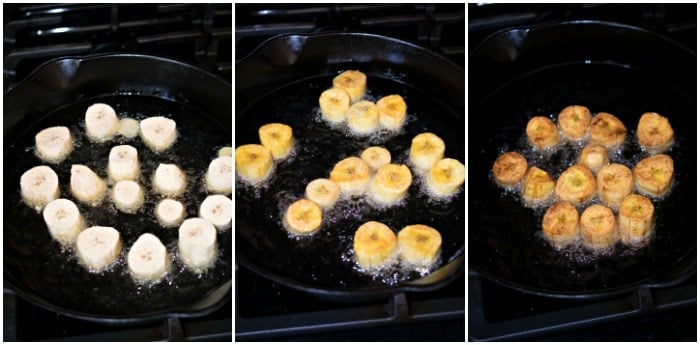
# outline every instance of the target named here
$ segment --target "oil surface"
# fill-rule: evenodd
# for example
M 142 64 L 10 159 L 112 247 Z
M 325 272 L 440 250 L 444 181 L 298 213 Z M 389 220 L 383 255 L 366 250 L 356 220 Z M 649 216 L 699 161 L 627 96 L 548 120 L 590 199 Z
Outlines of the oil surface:
M 695 105 L 691 97 L 659 76 L 643 71 L 610 63 L 583 64 L 571 63 L 550 66 L 519 77 L 504 85 L 470 111 L 470 119 L 480 119 L 470 123 L 470 159 L 468 176 L 474 177 L 470 190 L 469 210 L 470 264 L 484 274 L 514 285 L 567 294 L 612 289 L 623 286 L 632 286 L 676 269 L 675 265 L 693 253 L 696 241 L 694 218 L 687 223 L 685 217 L 696 217 L 695 203 L 686 201 L 696 199 L 695 163 L 696 147 L 692 125 L 688 125 L 688 114 L 694 114 Z M 514 150 L 524 155 L 530 164 L 546 170 L 555 181 L 564 170 L 574 163 L 582 148 L 580 144 L 566 144 L 544 152 L 535 151 L 527 143 L 525 128 L 529 119 L 539 114 L 554 118 L 560 110 L 573 103 L 587 106 L 594 114 L 602 111 L 612 113 L 622 121 L 627 129 L 626 142 L 617 150 L 610 152 L 610 161 L 633 168 L 639 160 L 649 155 L 638 146 L 635 133 L 642 112 L 654 111 L 668 118 L 675 132 L 676 142 L 668 153 L 673 158 L 675 170 L 670 193 L 662 198 L 651 198 L 655 208 L 654 234 L 647 247 L 631 248 L 618 244 L 606 253 L 592 253 L 575 246 L 561 251 L 553 249 L 541 234 L 541 221 L 546 205 L 534 209 L 523 207 L 518 188 L 506 190 L 493 183 L 492 164 L 501 153 Z M 580 212 L 594 200 L 578 208 Z
M 528 167 L 535 166 L 548 172 L 555 182 L 564 171 L 577 163 L 578 157 L 588 141 L 567 142 L 563 140 L 556 146 L 543 150 L 535 149 L 528 141 L 524 128 L 522 135 L 510 149 L 522 154 L 528 162 Z M 615 163 L 624 165 L 632 171 L 638 162 L 650 156 L 639 144 L 636 138 L 636 122 L 635 126 L 627 129 L 625 140 L 622 144 L 615 148 L 608 150 L 609 164 Z M 617 245 L 607 248 L 593 251 L 584 247 L 581 240 L 559 250 L 563 258 L 583 262 L 590 262 L 598 256 L 625 255 L 634 255 L 642 246 L 633 247 L 622 245 Z M 506 197 L 516 197 L 526 207 L 533 210 L 533 217 L 541 221 L 546 211 L 556 200 L 554 193 L 551 197 L 544 201 L 533 205 L 525 202 L 522 197 L 522 183 L 512 187 L 503 188 L 502 195 Z M 580 216 L 585 209 L 594 204 L 600 204 L 607 207 L 596 192 L 590 200 L 575 206 Z M 676 180 L 673 180 L 667 193 L 658 197 L 648 197 L 656 206 L 672 193 Z M 665 154 L 673 154 L 675 146 L 685 141 L 683 138 L 676 138 L 674 143 Z M 556 123 L 557 113 L 553 112 L 548 114 L 541 114 L 550 118 Z M 539 239 L 546 241 L 541 230 L 533 234 Z M 496 184 L 492 170 L 488 175 L 492 183 Z M 591 109 L 592 117 L 596 115 L 595 109 Z M 613 209 L 616 219 L 619 213 Z M 635 189 L 633 193 L 640 194 Z M 606 109 L 597 109 L 602 112 Z M 499 152 L 499 156 L 505 152 Z M 679 153 L 676 157 L 681 157 Z M 652 231 L 651 236 L 655 235 Z
M 384 77 L 368 76 L 368 99 L 375 100 L 390 94 L 400 94 L 408 105 L 407 118 L 403 129 L 397 132 L 379 131 L 368 136 L 359 137 L 352 134 L 344 124 L 330 125 L 322 120 L 318 107 L 318 99 L 321 93 L 332 85 L 332 76 L 305 79 L 279 89 L 244 111 L 236 123 L 236 146 L 259 142 L 257 131 L 260 126 L 272 122 L 281 122 L 293 127 L 296 154 L 276 164 L 274 173 L 268 181 L 260 186 L 252 187 L 238 181 L 236 185 L 236 251 L 270 273 L 304 283 L 324 287 L 365 287 L 394 285 L 426 275 L 429 270 L 418 271 L 395 265 L 376 272 L 364 272 L 357 267 L 353 259 L 352 247 L 354 233 L 361 224 L 371 220 L 383 222 L 396 232 L 410 224 L 425 224 L 435 228 L 442 234 L 443 242 L 438 265 L 451 262 L 464 245 L 465 226 L 463 189 L 455 196 L 446 200 L 435 200 L 421 189 L 418 176 L 412 170 L 413 181 L 404 200 L 393 206 L 379 206 L 362 197 L 340 199 L 334 208 L 324 213 L 322 228 L 312 236 L 306 237 L 291 235 L 283 228 L 281 219 L 288 205 L 304 196 L 306 185 L 314 179 L 328 176 L 336 162 L 350 156 L 358 156 L 369 146 L 383 146 L 391 152 L 392 163 L 407 164 L 411 139 L 419 133 L 430 131 L 441 137 L 446 145 L 445 156 L 464 162 L 464 124 L 462 114 L 456 114 L 439 102 L 408 85 Z
M 216 158 L 218 149 L 231 143 L 231 134 L 214 119 L 186 105 L 148 96 L 119 95 L 86 100 L 54 110 L 25 129 L 5 149 L 5 162 L 15 162 L 5 166 L 5 188 L 4 253 L 5 267 L 24 287 L 58 306 L 89 313 L 114 316 L 131 315 L 162 310 L 177 310 L 184 309 L 207 296 L 208 292 L 231 280 L 231 229 L 217 233 L 219 253 L 214 267 L 202 273 L 194 273 L 185 268 L 177 256 L 178 228 L 161 228 L 154 215 L 155 206 L 162 198 L 153 191 L 151 179 L 159 163 L 177 164 L 189 178 L 186 193 L 177 199 L 185 205 L 188 218 L 197 216 L 200 203 L 207 195 L 204 185 L 204 175 L 211 160 Z M 19 191 L 19 176 L 30 167 L 43 164 L 34 154 L 34 135 L 41 129 L 58 125 L 69 126 L 75 145 L 74 151 L 62 163 L 51 166 L 59 177 L 61 197 L 73 199 L 70 190 L 70 169 L 72 164 L 85 164 L 105 180 L 109 151 L 113 146 L 127 144 L 136 147 L 141 167 L 141 175 L 138 182 L 144 187 L 146 197 L 143 206 L 134 214 L 126 214 L 117 210 L 108 194 L 99 206 L 92 207 L 76 202 L 88 226 L 98 225 L 114 227 L 120 232 L 122 247 L 119 258 L 108 270 L 98 273 L 89 273 L 78 261 L 71 248 L 63 248 L 51 238 L 40 214 L 22 203 Z M 95 144 L 88 141 L 84 129 L 84 113 L 88 106 L 97 102 L 107 103 L 112 106 L 120 118 L 129 117 L 139 120 L 149 116 L 162 115 L 173 119 L 177 122 L 178 138 L 171 148 L 160 154 L 154 153 L 144 145 L 139 137 L 128 139 L 121 137 L 106 143 Z M 126 265 L 126 254 L 139 235 L 147 232 L 156 235 L 167 248 L 171 261 L 169 273 L 160 281 L 153 283 L 140 283 L 133 280 Z

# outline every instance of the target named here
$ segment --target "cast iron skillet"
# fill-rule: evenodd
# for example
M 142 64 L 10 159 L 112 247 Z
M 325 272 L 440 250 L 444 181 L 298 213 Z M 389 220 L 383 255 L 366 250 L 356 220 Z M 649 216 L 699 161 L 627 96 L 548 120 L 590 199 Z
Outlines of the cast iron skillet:
M 152 194 L 149 180 L 159 162 L 173 162 L 180 165 L 190 178 L 184 200 L 189 217 L 196 216 L 199 205 L 206 195 L 201 181 L 209 163 L 216 155 L 216 149 L 231 144 L 231 88 L 228 83 L 204 71 L 177 61 L 152 56 L 119 54 L 63 58 L 47 62 L 4 96 L 4 206 L 3 239 L 4 283 L 24 298 L 47 309 L 82 319 L 106 322 L 144 322 L 173 316 L 192 317 L 211 313 L 231 298 L 231 230 L 218 234 L 219 256 L 213 269 L 198 275 L 185 270 L 177 257 L 177 229 L 161 229 L 153 215 L 153 208 L 159 199 Z M 118 263 L 112 270 L 99 274 L 90 274 L 78 264 L 72 250 L 63 250 L 48 234 L 42 216 L 21 202 L 19 188 L 19 176 L 31 167 L 42 164 L 33 152 L 34 136 L 40 129 L 62 124 L 70 128 L 76 147 L 66 161 L 52 167 L 58 174 L 62 197 L 72 198 L 69 191 L 70 166 L 76 163 L 86 164 L 105 178 L 107 159 L 111 146 L 127 143 L 137 148 L 141 165 L 141 182 L 149 195 L 141 211 L 133 216 L 116 211 L 109 199 L 96 209 L 78 204 L 89 225 L 114 226 L 122 235 L 122 250 Z M 127 116 L 139 119 L 157 114 L 171 117 L 177 122 L 179 137 L 174 146 L 159 156 L 146 148 L 138 138 L 130 140 L 121 139 L 105 144 L 89 144 L 84 135 L 84 112 L 94 102 L 105 102 L 113 106 L 121 118 Z M 136 239 L 144 232 L 150 232 L 159 237 L 173 258 L 172 273 L 161 282 L 152 286 L 136 285 L 128 275 L 125 260 L 126 253 Z
M 696 85 L 695 74 L 696 54 L 672 41 L 644 30 L 614 23 L 577 21 L 506 30 L 493 35 L 479 45 L 469 59 L 470 83 L 470 156 L 468 167 L 470 182 L 469 261 L 471 269 L 499 283 L 540 295 L 584 298 L 605 296 L 625 292 L 641 286 L 661 286 L 673 284 L 693 274 L 696 269 L 695 193 L 696 135 L 695 131 Z M 495 159 L 504 152 L 514 150 L 523 153 L 531 164 L 538 164 L 556 178 L 576 159 L 580 148 L 568 146 L 547 157 L 532 151 L 526 143 L 524 129 L 530 117 L 542 114 L 555 117 L 559 111 L 569 104 L 587 105 L 593 113 L 604 111 L 617 115 L 628 129 L 627 141 L 623 149 L 614 153 L 611 160 L 631 167 L 646 156 L 640 149 L 634 137 L 639 117 L 643 112 L 654 111 L 668 117 L 675 131 L 676 143 L 670 152 L 675 164 L 675 178 L 669 197 L 653 201 L 656 210 L 655 233 L 648 247 L 634 251 L 618 245 L 612 254 L 596 257 L 583 250 L 559 252 L 552 249 L 540 235 L 543 209 L 533 211 L 522 206 L 517 195 L 505 192 L 494 184 L 490 170 Z
M 406 163 L 411 139 L 418 133 L 432 131 L 444 139 L 447 147 L 445 156 L 464 161 L 464 71 L 445 59 L 414 45 L 394 39 L 374 35 L 343 33 L 342 34 L 286 35 L 274 38 L 261 45 L 257 50 L 236 65 L 236 146 L 259 142 L 257 129 L 267 122 L 281 122 L 292 126 L 296 143 L 296 151 L 291 158 L 278 164 L 271 181 L 262 188 L 250 188 L 238 181 L 236 187 L 236 259 L 238 263 L 272 280 L 323 298 L 351 301 L 381 297 L 402 291 L 426 291 L 440 288 L 464 273 L 464 191 L 448 202 L 433 202 L 418 186 L 418 179 L 414 178 L 407 201 L 399 206 L 381 210 L 360 200 L 342 202 L 339 206 L 324 214 L 324 226 L 313 238 L 298 239 L 290 237 L 282 227 L 281 217 L 288 204 L 304 196 L 305 185 L 315 178 L 327 177 L 335 162 L 352 155 L 359 156 L 363 149 L 372 145 L 386 146 L 392 154 L 392 161 Z M 440 268 L 425 277 L 398 271 L 374 277 L 360 273 L 352 267 L 352 237 L 358 226 L 369 220 L 382 221 L 396 231 L 409 224 L 424 223 L 435 227 L 441 232 L 443 240 Z M 358 69 L 367 74 L 369 98 L 375 101 L 383 95 L 402 94 L 408 105 L 408 121 L 403 132 L 395 136 L 381 135 L 363 139 L 353 138 L 340 129 L 332 128 L 322 121 L 318 112 L 318 98 L 324 90 L 331 87 L 333 77 L 346 69 Z

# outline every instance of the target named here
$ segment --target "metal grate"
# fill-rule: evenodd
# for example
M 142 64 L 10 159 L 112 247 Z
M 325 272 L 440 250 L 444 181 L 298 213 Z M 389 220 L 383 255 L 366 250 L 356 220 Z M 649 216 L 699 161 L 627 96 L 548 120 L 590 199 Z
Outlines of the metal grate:
M 236 4 L 236 61 L 244 57 L 265 40 L 277 34 L 290 33 L 307 33 L 340 31 L 373 33 L 397 38 L 416 44 L 445 56 L 460 65 L 464 67 L 465 38 L 464 34 L 465 22 L 465 4 L 337 4 L 333 5 L 299 4 L 278 5 L 262 4 Z
M 3 318 L 4 327 L 3 341 L 92 341 L 96 340 L 123 341 L 231 341 L 232 322 L 231 317 L 232 304 L 230 300 L 217 311 L 207 316 L 189 319 L 171 318 L 159 322 L 136 325 L 119 325 L 101 324 L 75 319 L 48 311 L 24 301 L 11 291 L 5 290 L 3 296 L 4 313 Z
M 633 4 L 539 4 L 469 4 L 468 10 L 469 52 L 473 51 L 479 43 L 489 35 L 499 30 L 512 27 L 533 25 L 558 20 L 565 20 L 586 19 L 618 22 L 643 28 L 667 36 L 696 51 L 697 21 L 694 4 L 647 4 L 643 5 Z
M 460 276 L 447 286 L 439 290 L 425 293 L 401 293 L 386 299 L 359 303 L 346 303 L 321 300 L 309 295 L 266 280 L 241 267 L 236 272 L 236 341 L 267 340 L 317 340 L 328 339 L 359 340 L 401 340 L 464 341 L 465 313 L 465 288 L 464 277 Z M 367 335 L 367 330 L 376 330 L 372 338 Z M 390 333 L 389 329 L 402 330 L 397 333 Z M 449 333 L 441 333 L 445 329 L 451 329 Z M 441 324 L 443 328 L 437 328 L 434 324 Z M 342 333 L 343 337 L 337 337 Z
M 232 71 L 232 8 L 230 4 L 195 5 L 191 4 L 50 4 L 35 5 L 28 4 L 4 4 L 4 86 L 5 90 L 25 77 L 40 64 L 54 58 L 79 55 L 125 52 L 164 56 L 184 61 L 217 74 L 230 82 Z
M 630 340 L 685 340 L 695 334 L 696 321 L 680 322 L 670 329 L 659 322 L 696 308 L 696 276 L 683 283 L 669 288 L 640 288 L 629 293 L 600 300 L 566 300 L 531 295 L 495 284 L 470 271 L 469 280 L 469 339 L 473 341 L 507 341 L 556 339 L 549 337 L 558 336 L 560 340 L 579 341 L 583 339 Z M 643 324 L 644 322 L 652 324 L 616 333 L 612 331 L 624 323 Z

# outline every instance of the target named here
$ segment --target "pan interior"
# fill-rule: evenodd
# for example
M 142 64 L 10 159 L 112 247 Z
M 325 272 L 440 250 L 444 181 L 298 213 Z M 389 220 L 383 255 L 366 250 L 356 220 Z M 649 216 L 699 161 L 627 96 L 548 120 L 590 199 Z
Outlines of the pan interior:
M 585 63 L 581 62 L 548 66 L 512 80 L 498 89 L 470 111 L 470 156 L 469 175 L 477 182 L 470 186 L 469 250 L 471 267 L 500 282 L 532 291 L 567 294 L 599 292 L 637 285 L 669 270 L 687 255 L 692 255 L 696 242 L 696 232 L 694 227 L 696 183 L 694 173 L 696 152 L 695 129 L 695 100 L 672 84 L 646 71 L 612 63 Z M 593 114 L 603 111 L 611 113 L 620 118 L 627 128 L 627 140 L 622 149 L 611 154 L 611 162 L 620 162 L 631 168 L 648 154 L 641 151 L 635 137 L 638 120 L 642 113 L 653 111 L 668 117 L 675 132 L 676 142 L 668 154 L 673 158 L 675 167 L 674 180 L 670 194 L 661 200 L 653 199 L 655 210 L 655 232 L 648 247 L 632 251 L 619 243 L 611 254 L 595 256 L 585 251 L 555 251 L 541 236 L 541 221 L 544 211 L 525 208 L 516 194 L 505 192 L 493 183 L 490 170 L 495 159 L 504 152 L 515 150 L 525 155 L 529 163 L 546 169 L 555 180 L 576 158 L 582 148 L 568 145 L 545 157 L 533 151 L 526 143 L 525 127 L 529 119 L 537 114 L 555 118 L 560 110 L 571 104 L 586 105 Z
M 318 98 L 324 90 L 331 87 L 333 75 L 318 76 L 296 81 L 261 96 L 259 100 L 236 115 L 236 146 L 258 142 L 258 128 L 266 123 L 277 122 L 285 123 L 293 128 L 295 148 L 291 157 L 277 164 L 271 179 L 263 187 L 253 188 L 236 181 L 236 250 L 260 269 L 289 281 L 321 288 L 361 288 L 397 285 L 420 277 L 417 273 L 403 270 L 394 270 L 377 275 L 362 274 L 355 269 L 351 251 L 354 232 L 363 223 L 372 220 L 383 222 L 396 232 L 409 224 L 426 224 L 438 229 L 442 236 L 441 260 L 443 265 L 453 260 L 464 247 L 464 190 L 447 202 L 432 201 L 419 187 L 418 179 L 415 175 L 406 199 L 398 206 L 382 209 L 371 205 L 365 200 L 344 200 L 324 214 L 323 224 L 319 232 L 308 238 L 296 238 L 288 234 L 283 227 L 281 218 L 288 205 L 303 197 L 306 185 L 315 178 L 328 177 L 335 163 L 349 156 L 359 156 L 365 148 L 376 145 L 386 147 L 392 155 L 392 163 L 407 164 L 411 139 L 419 133 L 430 131 L 444 139 L 446 146 L 445 156 L 464 161 L 464 146 L 463 117 L 433 98 L 408 84 L 399 82 L 385 75 L 368 76 L 368 99 L 375 101 L 385 95 L 398 94 L 404 97 L 408 107 L 407 123 L 402 131 L 395 135 L 382 134 L 363 138 L 352 137 L 343 128 L 335 128 L 322 121 L 318 108 Z
M 173 163 L 179 165 L 188 176 L 188 186 L 184 197 L 179 198 L 185 205 L 188 217 L 197 217 L 200 204 L 207 194 L 202 180 L 210 161 L 216 157 L 218 149 L 231 143 L 231 133 L 212 117 L 185 104 L 144 95 L 106 95 L 88 99 L 56 109 L 37 119 L 26 119 L 18 125 L 15 137 L 5 148 L 5 162 L 4 191 L 4 254 L 5 274 L 9 274 L 20 288 L 41 297 L 57 307 L 89 314 L 116 317 L 166 311 L 185 311 L 189 306 L 194 305 L 211 291 L 231 280 L 231 230 L 217 233 L 218 251 L 215 266 L 204 273 L 196 274 L 186 269 L 177 256 L 178 229 L 163 229 L 154 217 L 154 207 L 161 198 L 154 193 L 150 180 L 159 163 Z M 111 147 L 127 143 L 137 149 L 141 166 L 140 184 L 144 187 L 147 195 L 144 205 L 136 214 L 130 215 L 117 211 L 109 197 L 97 208 L 77 203 L 89 226 L 97 225 L 114 227 L 120 232 L 122 243 L 121 253 L 116 264 L 108 271 L 96 274 L 88 273 L 79 263 L 72 249 L 63 249 L 49 234 L 41 215 L 21 202 L 18 178 L 29 168 L 43 164 L 33 153 L 34 135 L 43 128 L 59 125 L 69 127 L 74 140 L 75 148 L 65 161 L 52 167 L 59 177 L 61 196 L 74 200 L 70 193 L 70 169 L 72 164 L 85 164 L 102 177 L 106 179 L 107 160 Z M 98 102 L 107 103 L 115 109 L 119 117 L 131 117 L 139 120 L 151 116 L 160 115 L 172 118 L 177 123 L 178 139 L 170 149 L 160 155 L 150 151 L 139 138 L 130 139 L 120 138 L 108 143 L 94 144 L 89 142 L 84 133 L 84 114 L 88 106 Z M 129 275 L 126 260 L 127 251 L 140 235 L 147 232 L 156 235 L 167 248 L 172 261 L 169 274 L 157 284 L 148 285 L 136 284 Z

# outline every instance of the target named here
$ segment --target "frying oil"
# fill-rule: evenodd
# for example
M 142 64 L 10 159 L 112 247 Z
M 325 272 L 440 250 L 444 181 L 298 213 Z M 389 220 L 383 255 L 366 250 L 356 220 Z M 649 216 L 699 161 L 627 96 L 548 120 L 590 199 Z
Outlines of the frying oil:
M 389 130 L 378 125 L 377 129 L 369 133 L 363 134 L 354 133 L 347 124 L 347 120 L 337 123 L 331 123 L 323 119 L 321 111 L 319 107 L 315 107 L 312 109 L 313 119 L 313 123 L 320 124 L 324 124 L 330 128 L 331 130 L 340 132 L 347 138 L 355 138 L 363 141 L 369 144 L 368 146 L 375 145 L 380 145 L 394 137 L 402 135 L 404 132 L 404 128 L 407 123 L 415 122 L 417 118 L 415 114 L 411 114 L 407 112 L 404 126 L 396 130 Z M 384 96 L 381 95 L 374 95 L 374 93 L 371 89 L 367 89 L 362 100 L 370 101 L 375 103 Z
M 442 265 L 442 253 L 438 253 L 436 261 L 427 266 L 415 266 L 403 264 L 398 258 L 398 253 L 385 264 L 379 267 L 371 269 L 362 268 L 357 263 L 354 256 L 353 243 L 354 232 L 333 232 L 338 224 L 350 220 L 362 223 L 372 220 L 367 218 L 367 215 L 397 207 L 406 207 L 405 198 L 394 205 L 382 205 L 374 203 L 367 195 L 357 196 L 342 195 L 330 209 L 324 210 L 321 228 L 316 232 L 310 235 L 299 235 L 287 231 L 288 238 L 297 241 L 299 245 L 308 245 L 318 236 L 334 236 L 345 245 L 346 250 L 341 253 L 340 260 L 360 274 L 368 276 L 373 281 L 380 282 L 387 285 L 396 285 L 403 281 L 410 280 L 425 276 Z M 279 220 L 276 222 L 280 229 L 284 229 L 284 224 L 282 220 L 289 205 L 301 197 L 287 191 L 281 191 L 275 194 L 278 201 Z M 448 200 L 438 200 L 443 205 L 448 204 Z M 401 229 L 391 229 L 396 233 Z
M 563 171 L 576 164 L 579 156 L 586 144 L 589 135 L 583 140 L 572 142 L 561 142 L 557 145 L 543 150 L 533 149 L 523 129 L 523 135 L 517 140 L 515 148 L 509 148 L 506 144 L 497 151 L 499 156 L 508 151 L 516 151 L 525 157 L 528 163 L 528 167 L 536 166 L 548 172 L 550 176 L 556 182 Z M 599 258 L 615 255 L 633 255 L 645 245 L 631 247 L 620 244 L 607 248 L 594 251 L 584 247 L 580 239 L 574 243 L 564 248 L 554 248 L 564 259 L 582 264 L 588 264 Z M 632 170 L 640 160 L 651 155 L 639 145 L 636 139 L 636 129 L 628 130 L 625 140 L 622 144 L 608 151 L 609 163 L 616 163 L 624 165 Z M 516 185 L 507 187 L 499 186 L 502 197 L 518 199 L 524 207 L 532 208 L 534 217 L 541 219 L 546 211 L 556 200 L 555 196 L 541 203 L 535 204 L 528 204 L 521 198 L 522 188 L 522 181 Z M 596 204 L 603 204 L 596 192 L 593 198 L 575 207 L 580 215 L 587 207 Z M 677 183 L 677 179 L 673 178 L 668 192 L 660 197 L 648 197 L 658 207 L 657 203 L 662 201 L 671 193 Z M 535 234 L 540 240 L 546 242 L 541 229 Z M 677 139 L 666 154 L 669 154 L 682 139 Z M 549 113 L 548 117 L 556 122 L 557 113 Z M 488 176 L 492 183 L 497 184 L 491 170 Z M 560 131 L 560 137 L 564 137 Z M 638 193 L 635 188 L 634 193 Z M 652 225 L 653 229 L 657 225 Z
M 342 261 L 352 266 L 352 269 L 362 274 L 370 277 L 374 281 L 381 281 L 383 284 L 395 286 L 404 281 L 415 279 L 426 276 L 442 265 L 442 252 L 437 252 L 437 259 L 429 265 L 412 265 L 400 260 L 400 252 L 395 253 L 395 255 L 387 259 L 385 263 L 377 267 L 369 268 L 361 267 L 357 262 L 353 248 L 350 248 L 341 255 Z
M 178 227 L 166 229 L 160 227 L 154 213 L 155 205 L 164 198 L 154 191 L 151 180 L 156 167 L 161 163 L 177 164 L 187 176 L 187 188 L 183 194 L 174 198 L 185 205 L 186 218 L 197 217 L 199 206 L 207 194 L 205 180 L 208 163 L 204 163 L 199 155 L 185 154 L 180 150 L 171 148 L 161 153 L 152 152 L 141 141 L 140 137 L 130 138 L 119 136 L 108 142 L 92 143 L 85 134 L 85 121 L 81 120 L 69 127 L 73 141 L 73 152 L 62 162 L 53 166 L 60 178 L 61 197 L 72 199 L 70 192 L 70 169 L 72 164 L 84 164 L 89 167 L 108 184 L 108 190 L 102 202 L 95 207 L 76 202 L 85 220 L 85 226 L 110 226 L 120 232 L 121 250 L 116 260 L 103 271 L 91 273 L 102 277 L 117 275 L 122 279 L 127 279 L 137 285 L 140 292 L 165 284 L 175 287 L 192 279 L 179 277 L 186 269 L 177 256 L 177 241 Z M 140 175 L 137 181 L 144 190 L 144 203 L 138 210 L 131 214 L 120 212 L 114 205 L 111 195 L 113 185 L 107 177 L 108 153 L 113 146 L 128 144 L 137 148 L 140 165 Z M 153 232 L 168 249 L 170 265 L 167 275 L 156 282 L 138 282 L 131 277 L 126 260 L 128 251 L 135 240 L 142 234 L 147 232 Z M 208 162 L 216 158 L 218 149 L 231 144 L 224 141 L 212 146 L 207 140 L 198 139 L 201 135 L 191 135 L 199 129 L 199 124 L 189 124 L 181 118 L 175 118 L 178 128 L 178 139 L 174 142 L 172 147 L 187 145 L 204 149 L 208 145 Z M 60 250 L 61 255 L 65 255 L 64 260 L 79 264 L 80 260 L 72 247 L 65 247 Z M 140 112 L 132 113 L 121 111 L 119 117 L 130 117 L 139 120 L 155 115 Z M 226 266 L 222 254 L 221 241 L 214 267 L 220 270 Z M 214 278 L 214 269 L 210 269 L 195 275 L 194 280 Z M 25 148 L 25 152 L 34 152 L 34 147 Z M 106 102 L 116 108 L 120 104 L 112 102 Z M 223 232 L 218 232 L 217 237 L 221 236 Z M 165 113 L 166 118 L 173 115 Z M 224 231 L 231 233 L 230 228 Z
M 459 153 L 460 135 L 446 125 L 451 115 L 440 103 L 414 104 L 409 101 L 414 93 L 393 81 L 373 80 L 373 89 L 368 89 L 364 99 L 375 101 L 388 94 L 402 94 L 408 105 L 406 120 L 401 130 L 395 131 L 380 129 L 368 135 L 359 136 L 351 132 L 346 122 L 333 124 L 323 120 L 318 104 L 318 95 L 329 86 L 330 79 L 320 77 L 318 83 L 300 83 L 291 85 L 280 101 L 257 105 L 245 111 L 251 114 L 262 114 L 260 119 L 241 130 L 237 145 L 257 142 L 256 131 L 264 123 L 279 122 L 292 126 L 297 154 L 293 159 L 276 164 L 275 173 L 258 189 L 236 182 L 237 213 L 241 215 L 242 225 L 236 231 L 244 237 L 254 239 L 255 243 L 275 243 L 283 240 L 287 243 L 270 249 L 271 270 L 277 270 L 279 266 L 284 266 L 284 275 L 299 281 L 313 281 L 316 285 L 360 287 L 394 284 L 407 280 L 416 279 L 437 266 L 418 271 L 400 268 L 398 264 L 377 272 L 367 273 L 357 269 L 352 250 L 354 233 L 361 224 L 371 220 L 383 222 L 396 232 L 404 226 L 420 222 L 435 226 L 444 235 L 443 249 L 451 253 L 463 243 L 463 234 L 450 234 L 449 231 L 462 231 L 462 226 L 446 225 L 454 223 L 461 213 L 460 207 L 450 206 L 458 201 L 463 208 L 463 199 L 434 200 L 419 189 L 415 175 L 406 197 L 395 204 L 389 205 L 378 204 L 366 195 L 358 196 L 341 196 L 332 208 L 323 211 L 323 221 L 319 230 L 309 236 L 298 236 L 285 230 L 282 221 L 289 204 L 304 197 L 306 185 L 315 178 L 327 178 L 336 162 L 351 156 L 358 156 L 369 146 L 382 146 L 392 154 L 391 163 L 406 164 L 408 156 L 403 157 L 414 135 L 429 129 L 439 135 Z M 295 258 L 288 264 L 277 264 L 282 258 Z M 463 189 L 456 194 L 464 198 Z M 453 221 L 445 221 L 448 213 Z M 255 249 L 251 255 L 259 255 Z M 382 84 L 390 85 L 382 89 Z M 378 92 L 385 89 L 391 92 Z

